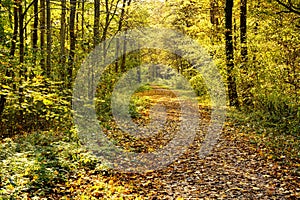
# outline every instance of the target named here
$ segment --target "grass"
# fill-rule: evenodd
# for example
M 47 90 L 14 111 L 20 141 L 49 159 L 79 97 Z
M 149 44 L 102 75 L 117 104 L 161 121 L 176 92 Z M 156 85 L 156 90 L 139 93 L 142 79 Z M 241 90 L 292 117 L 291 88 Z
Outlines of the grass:
M 257 112 L 245 112 L 234 110 L 229 110 L 228 115 L 230 120 L 232 120 L 235 127 L 240 133 L 248 138 L 250 143 L 258 148 L 262 149 L 262 155 L 266 157 L 267 159 L 271 159 L 281 163 L 281 164 L 288 165 L 294 168 L 294 173 L 300 176 L 300 135 L 292 133 L 284 127 L 289 125 L 284 123 L 289 123 L 283 121 L 281 124 L 266 120 L 270 118 L 266 117 L 264 121 L 261 117 L 261 113 Z

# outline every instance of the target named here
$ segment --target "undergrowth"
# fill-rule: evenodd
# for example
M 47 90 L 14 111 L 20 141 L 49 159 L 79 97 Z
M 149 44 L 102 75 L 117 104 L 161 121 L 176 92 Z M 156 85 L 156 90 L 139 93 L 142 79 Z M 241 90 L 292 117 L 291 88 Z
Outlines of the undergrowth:
M 69 134 L 60 134 L 49 131 L 47 132 L 38 132 L 14 138 L 7 138 L 2 141 L 0 145 L 0 156 L 1 160 L 0 165 L 0 199 L 40 199 L 44 198 L 51 199 L 69 199 L 70 197 L 74 199 L 92 199 L 100 195 L 107 198 L 114 197 L 122 197 L 122 194 L 125 190 L 123 186 L 113 185 L 109 187 L 105 181 L 110 172 L 106 166 L 96 157 L 83 148 L 78 142 L 76 138 L 70 140 Z M 89 176 L 97 174 L 101 177 L 96 183 L 91 183 L 95 180 L 89 180 Z M 99 187 L 102 192 L 99 193 Z
M 272 160 L 277 161 L 285 165 L 289 165 L 294 166 L 294 172 L 299 175 L 300 173 L 300 138 L 299 123 L 294 122 L 299 119 L 291 118 L 287 118 L 284 120 L 278 121 L 279 116 L 277 116 L 275 120 L 273 114 L 267 115 L 264 113 L 256 111 L 248 112 L 244 111 L 230 110 L 228 114 L 230 118 L 234 123 L 235 128 L 239 130 L 239 132 L 249 138 L 249 142 L 259 148 L 263 150 L 263 155 Z

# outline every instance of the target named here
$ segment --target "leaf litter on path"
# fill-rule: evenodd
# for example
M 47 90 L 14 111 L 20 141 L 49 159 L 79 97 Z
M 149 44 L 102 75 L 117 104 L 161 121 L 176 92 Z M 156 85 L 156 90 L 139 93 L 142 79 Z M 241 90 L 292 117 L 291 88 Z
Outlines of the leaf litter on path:
M 261 156 L 261 152 L 254 146 L 250 144 L 248 139 L 240 135 L 236 127 L 227 119 L 218 143 L 207 157 L 200 159 L 198 153 L 205 134 L 205 130 L 210 121 L 210 108 L 206 106 L 199 106 L 199 112 L 201 113 L 200 128 L 194 141 L 189 147 L 185 153 L 167 167 L 157 171 L 150 171 L 142 174 L 138 174 L 115 172 L 112 175 L 119 185 L 130 187 L 130 194 L 128 198 L 135 195 L 139 196 L 143 199 L 229 199 L 233 198 L 238 199 L 295 199 L 300 197 L 300 180 L 299 176 L 292 174 L 290 169 L 286 166 L 280 165 L 272 160 L 268 160 Z M 109 123 L 113 130 L 105 131 L 107 136 L 118 140 L 118 144 L 124 148 L 139 153 L 153 152 L 165 145 L 174 137 L 174 133 L 179 129 L 180 111 L 178 103 L 172 94 L 167 96 L 162 93 L 158 93 L 154 91 L 137 94 L 142 97 L 144 95 L 151 99 L 152 104 L 162 103 L 166 107 L 167 113 L 167 119 L 162 130 L 152 137 L 148 138 L 133 138 L 119 130 L 114 122 Z M 149 109 L 143 113 L 141 118 L 135 120 L 136 124 L 143 125 L 149 123 Z

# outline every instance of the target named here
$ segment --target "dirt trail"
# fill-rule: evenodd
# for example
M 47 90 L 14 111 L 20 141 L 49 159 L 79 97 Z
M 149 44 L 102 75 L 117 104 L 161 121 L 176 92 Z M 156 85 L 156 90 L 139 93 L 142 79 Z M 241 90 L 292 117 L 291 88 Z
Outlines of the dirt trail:
M 193 143 L 185 153 L 178 159 L 164 169 L 143 174 L 115 173 L 113 176 L 125 185 L 132 185 L 134 189 L 128 197 L 134 194 L 141 195 L 147 199 L 220 199 L 295 199 L 300 197 L 300 179 L 289 172 L 288 167 L 281 166 L 274 162 L 263 158 L 260 154 L 260 151 L 249 144 L 248 138 L 242 136 L 238 133 L 237 128 L 228 122 L 225 125 L 219 141 L 210 155 L 203 159 L 198 158 L 198 154 L 204 134 L 204 130 L 210 119 L 210 110 L 204 107 L 200 107 L 201 119 L 201 127 Z M 159 91 L 153 90 L 138 94 L 150 98 L 152 103 L 163 103 L 168 109 L 168 124 L 164 130 L 153 138 L 136 141 L 128 145 L 144 147 L 139 152 L 148 152 L 155 148 L 165 144 L 169 141 L 177 127 L 180 114 L 174 95 L 170 94 L 166 96 L 161 90 Z M 146 112 L 142 118 L 136 121 L 140 124 L 146 123 L 150 114 Z

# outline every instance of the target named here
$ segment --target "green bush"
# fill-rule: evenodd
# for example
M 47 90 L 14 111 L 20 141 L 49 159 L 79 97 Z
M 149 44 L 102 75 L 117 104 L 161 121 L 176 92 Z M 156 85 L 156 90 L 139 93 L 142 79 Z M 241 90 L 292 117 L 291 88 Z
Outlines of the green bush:
M 300 129 L 300 108 L 298 104 L 294 100 L 287 96 L 283 96 L 282 94 L 276 92 L 272 92 L 271 94 L 258 96 L 255 102 L 255 112 L 260 113 L 260 119 L 270 126 L 276 127 L 282 132 L 287 134 L 298 135 L 299 137 Z
M 37 132 L 37 133 L 25 135 L 14 140 L 8 138 L 3 141 L 0 146 L 0 157 L 2 162 L 0 162 L 0 198 L 9 199 L 24 199 L 27 197 L 46 197 L 52 194 L 59 184 L 64 185 L 73 178 L 92 170 L 101 170 L 102 166 L 99 159 L 79 146 L 76 139 L 70 140 L 69 134 L 66 135 L 58 134 L 54 132 Z
M 201 75 L 197 75 L 195 76 L 190 79 L 190 83 L 193 88 L 198 96 L 202 96 L 207 95 L 207 88 L 205 84 L 202 76 Z
M 69 128 L 71 124 L 71 117 L 69 92 L 62 88 L 62 82 L 56 82 L 45 79 L 41 76 L 39 76 L 29 81 L 24 82 L 20 85 L 14 87 L 2 85 L 5 89 L 1 93 L 5 95 L 7 100 L 6 102 L 4 111 L 0 122 L 1 126 L 2 137 L 9 136 L 19 132 L 29 132 L 37 130 L 48 130 L 52 129 L 61 130 L 65 130 Z

